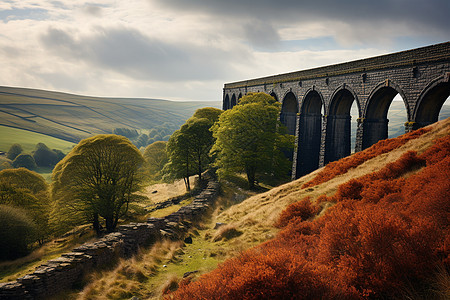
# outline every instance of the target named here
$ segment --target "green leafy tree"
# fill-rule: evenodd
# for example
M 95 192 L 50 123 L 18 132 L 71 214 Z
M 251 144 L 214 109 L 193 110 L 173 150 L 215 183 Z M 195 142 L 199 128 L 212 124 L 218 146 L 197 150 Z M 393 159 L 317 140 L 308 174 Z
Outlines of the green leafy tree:
M 187 191 L 190 191 L 190 182 L 189 177 L 195 174 L 195 170 L 193 167 L 192 158 L 192 154 L 189 148 L 189 139 L 187 135 L 182 133 L 181 129 L 175 131 L 171 136 L 168 142 L 167 147 L 167 154 L 170 161 L 164 166 L 163 173 L 165 174 L 164 178 L 166 181 L 172 179 L 183 178 Z
M 0 260 L 8 260 L 17 258 L 25 255 L 29 252 L 30 246 L 36 239 L 37 229 L 31 218 L 27 216 L 25 211 L 15 207 L 4 205 L 0 205 L 0 239 L 1 243 L 0 252 Z
M 293 148 L 293 137 L 282 133 L 284 128 L 277 119 L 280 112 L 280 104 L 272 97 L 264 93 L 253 93 L 245 96 L 240 100 L 239 104 L 221 114 L 219 120 L 212 128 L 216 141 L 211 151 L 217 155 L 216 165 L 219 167 L 219 175 L 223 174 L 239 172 L 245 172 L 250 188 L 254 188 L 258 175 L 267 174 L 274 176 L 287 176 L 290 164 L 280 149 Z
M 14 160 L 17 156 L 23 152 L 23 149 L 21 145 L 16 143 L 16 144 L 11 145 L 7 153 L 7 158 L 11 160 Z
M 141 147 L 146 147 L 148 145 L 148 141 L 149 139 L 147 135 L 146 134 L 142 134 L 137 138 L 136 142 L 136 146 L 140 148 Z
M 157 141 L 147 146 L 144 151 L 143 155 L 145 159 L 146 163 L 147 169 L 150 175 L 150 178 L 154 180 L 160 180 L 162 177 L 162 171 L 165 165 L 168 161 L 166 146 L 167 148 L 167 142 L 163 141 Z
M 49 197 L 49 189 L 48 185 L 43 177 L 37 173 L 24 168 L 17 169 L 9 169 L 0 171 L 0 204 L 12 206 L 20 208 L 24 210 L 28 216 L 32 218 L 39 231 L 36 237 L 41 244 L 50 233 L 48 225 L 49 215 L 51 208 Z
M 0 170 L 9 169 L 13 168 L 12 163 L 13 162 L 5 157 L 0 157 Z
M 211 162 L 211 158 L 209 153 L 214 142 L 214 139 L 210 130 L 212 125 L 211 121 L 205 118 L 199 118 L 191 117 L 181 128 L 181 133 L 187 136 L 188 142 L 188 148 L 191 156 L 191 160 L 192 164 L 195 169 L 200 181 L 202 180 L 201 174 L 207 167 Z
M 75 225 L 91 221 L 95 230 L 100 234 L 100 217 L 104 220 L 107 232 L 113 231 L 116 227 L 120 218 L 127 213 L 129 204 L 142 198 L 134 193 L 140 190 L 143 178 L 139 170 L 144 160 L 139 150 L 126 137 L 114 135 L 99 135 L 83 140 L 61 161 L 54 168 L 52 177 L 53 181 L 52 195 L 56 203 L 52 221 L 56 223 Z
M 221 115 L 223 111 L 220 109 L 215 108 L 211 107 L 207 107 L 205 108 L 197 109 L 193 115 L 192 117 L 195 118 L 199 119 L 203 118 L 209 120 L 211 124 L 211 126 L 216 122 L 219 120 L 219 116 Z
M 32 155 L 28 154 L 20 154 L 14 159 L 13 164 L 14 167 L 17 168 L 23 167 L 28 169 L 31 170 L 35 170 L 37 167 L 36 163 Z
M 196 111 L 193 116 L 182 125 L 180 129 L 173 134 L 169 140 L 167 149 L 168 149 L 169 164 L 165 170 L 175 178 L 184 178 L 187 190 L 190 190 L 189 176 L 197 174 L 200 182 L 202 179 L 202 172 L 211 164 L 212 160 L 210 153 L 211 148 L 214 142 L 214 138 L 210 129 L 217 120 L 222 111 L 214 108 L 204 108 Z
M 35 161 L 37 166 L 42 167 L 54 167 L 59 160 L 58 159 L 58 154 L 54 152 L 54 151 L 50 149 L 43 143 L 39 143 L 36 145 L 36 149 L 33 153 L 33 157 Z

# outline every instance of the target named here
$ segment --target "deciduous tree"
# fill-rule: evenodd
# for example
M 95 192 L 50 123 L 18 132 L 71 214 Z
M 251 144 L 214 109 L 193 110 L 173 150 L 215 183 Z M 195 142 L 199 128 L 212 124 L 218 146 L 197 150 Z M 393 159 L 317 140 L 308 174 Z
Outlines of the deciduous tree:
M 168 161 L 166 146 L 167 148 L 167 142 L 163 141 L 158 141 L 151 144 L 146 147 L 143 155 L 146 161 L 147 169 L 150 174 L 150 178 L 156 180 L 160 180 L 162 176 L 162 170 L 164 166 Z
M 35 236 L 41 243 L 50 233 L 48 226 L 48 222 L 50 210 L 50 206 L 48 186 L 44 178 L 37 173 L 24 168 L 17 169 L 7 169 L 0 172 L 0 204 L 11 206 L 22 209 L 31 218 L 32 218 L 39 232 Z
M 104 219 L 107 231 L 110 232 L 114 230 L 120 218 L 126 214 L 130 202 L 135 201 L 140 198 L 134 193 L 140 190 L 142 179 L 139 169 L 144 160 L 138 149 L 126 137 L 114 135 L 99 135 L 83 140 L 61 161 L 54 168 L 52 177 L 53 181 L 52 194 L 56 202 L 56 210 L 54 216 L 55 222 L 69 223 L 73 225 L 88 221 L 92 222 L 95 230 L 100 233 L 99 217 Z
M 288 174 L 289 167 L 289 163 L 280 150 L 281 147 L 286 148 L 293 147 L 293 141 L 290 136 L 286 135 L 280 133 L 281 124 L 277 119 L 280 112 L 280 104 L 272 97 L 264 93 L 253 93 L 245 96 L 241 99 L 238 105 L 220 115 L 219 120 L 212 128 L 214 137 L 217 139 L 211 151 L 217 155 L 216 165 L 219 167 L 219 173 L 223 174 L 239 172 L 245 172 L 247 177 L 250 188 L 254 188 L 257 174 Z
M 7 153 L 7 158 L 11 160 L 14 160 L 17 156 L 23 152 L 23 149 L 21 145 L 16 143 L 16 144 L 11 145 Z
M 201 173 L 211 164 L 212 160 L 210 150 L 214 142 L 214 138 L 210 129 L 217 120 L 222 111 L 215 108 L 204 108 L 197 110 L 191 118 L 187 120 L 185 124 L 170 137 L 168 144 L 168 152 L 169 162 L 165 170 L 173 177 L 178 178 L 184 178 L 187 190 L 190 190 L 189 176 L 197 174 L 200 181 L 202 180 Z

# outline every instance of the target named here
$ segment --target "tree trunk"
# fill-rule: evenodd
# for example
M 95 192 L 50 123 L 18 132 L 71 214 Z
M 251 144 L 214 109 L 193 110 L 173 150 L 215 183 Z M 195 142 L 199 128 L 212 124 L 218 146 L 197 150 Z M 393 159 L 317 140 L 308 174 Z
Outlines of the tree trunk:
M 93 228 L 95 231 L 97 235 L 98 236 L 99 236 L 101 232 L 100 231 L 100 226 L 98 213 L 94 213 L 93 218 Z
M 246 172 L 249 185 L 250 190 L 251 189 L 254 189 L 255 185 L 255 173 L 253 169 L 254 168 L 246 168 Z
M 202 177 L 201 175 L 202 171 L 201 157 L 201 153 L 198 153 L 198 168 L 199 182 L 201 185 Z
M 106 227 L 107 232 L 109 233 L 113 232 L 115 228 L 114 223 L 113 217 L 109 217 L 105 219 Z
M 186 189 L 189 193 L 191 189 L 190 188 L 190 183 L 189 176 L 188 176 L 184 178 Z

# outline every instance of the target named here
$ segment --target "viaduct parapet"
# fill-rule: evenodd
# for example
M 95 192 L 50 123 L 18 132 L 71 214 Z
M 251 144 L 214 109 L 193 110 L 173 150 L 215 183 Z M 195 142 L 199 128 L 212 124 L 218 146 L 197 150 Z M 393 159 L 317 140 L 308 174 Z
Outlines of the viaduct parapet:
M 349 155 L 351 151 L 350 141 L 351 125 L 350 110 L 354 100 L 358 107 L 358 113 L 355 151 L 360 151 L 383 139 L 388 138 L 388 121 L 387 116 L 390 104 L 397 94 L 401 95 L 406 109 L 408 121 L 405 125 L 405 132 L 422 127 L 437 121 L 442 106 L 450 94 L 450 42 L 344 63 L 306 70 L 225 84 L 223 91 L 223 110 L 230 109 L 237 104 L 242 96 L 252 92 L 264 92 L 271 95 L 283 104 L 279 120 L 287 127 L 289 133 L 296 136 L 296 151 L 292 154 L 293 168 L 293 178 L 298 178 L 328 163 Z

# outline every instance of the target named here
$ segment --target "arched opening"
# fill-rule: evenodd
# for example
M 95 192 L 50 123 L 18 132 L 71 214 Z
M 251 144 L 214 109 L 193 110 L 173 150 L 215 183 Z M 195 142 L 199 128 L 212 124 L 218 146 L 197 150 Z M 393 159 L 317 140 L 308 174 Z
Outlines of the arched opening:
M 293 93 L 289 92 L 290 93 L 287 93 L 283 100 L 282 105 L 280 116 L 280 120 L 282 124 L 286 126 L 287 130 L 287 133 L 291 135 L 295 135 L 296 123 L 297 116 L 298 110 L 298 103 L 297 99 Z
M 362 141 L 362 149 L 366 149 L 380 140 L 389 138 L 389 127 L 392 129 L 391 133 L 391 137 L 394 137 L 404 133 L 404 120 L 407 120 L 407 116 L 402 118 L 401 115 L 407 115 L 407 110 L 405 107 L 404 101 L 396 101 L 394 108 L 398 108 L 392 110 L 389 115 L 393 121 L 390 127 L 389 124 L 388 114 L 391 104 L 398 93 L 396 89 L 390 86 L 383 86 L 374 92 L 373 94 L 369 99 L 364 121 L 364 125 Z M 400 95 L 396 99 L 404 100 Z
M 324 159 L 325 164 L 338 160 L 351 154 L 351 113 L 352 104 L 356 102 L 353 94 L 348 89 L 341 89 L 332 98 L 329 112 L 327 118 L 327 125 L 325 147 L 325 155 Z
M 242 93 L 239 93 L 238 100 L 237 98 L 237 103 L 239 103 L 239 101 L 242 97 Z
M 450 117 L 450 97 L 448 97 L 442 106 L 441 111 L 440 109 L 439 117 L 438 121 L 446 119 Z
M 350 111 L 351 119 L 351 134 L 350 132 L 351 153 L 357 152 L 356 151 L 356 140 L 358 124 L 358 118 L 360 118 L 361 117 L 357 101 L 353 101 Z
M 448 103 L 448 99 L 450 95 L 450 82 L 439 82 L 427 90 L 419 100 L 417 108 L 416 108 L 414 128 L 415 129 L 426 126 L 439 120 L 450 116 L 450 114 L 447 110 L 445 103 Z
M 317 91 L 313 90 L 308 92 L 302 103 L 298 136 L 298 147 L 296 171 L 296 176 L 297 178 L 309 173 L 317 169 L 319 165 L 320 148 L 321 140 L 322 114 L 323 104 L 321 95 Z
M 273 92 L 271 92 L 270 95 L 271 96 L 278 102 L 279 101 L 277 95 Z
M 223 105 L 223 110 L 231 109 L 230 108 L 230 100 L 228 95 L 228 93 L 225 97 Z
M 231 99 L 230 108 L 234 108 L 232 107 L 236 106 L 237 103 L 235 94 L 233 94 Z
M 408 118 L 406 108 L 403 99 L 399 93 L 393 99 L 389 108 L 387 116 L 388 122 L 388 138 L 393 138 L 401 135 L 405 133 L 405 123 L 408 122 Z

